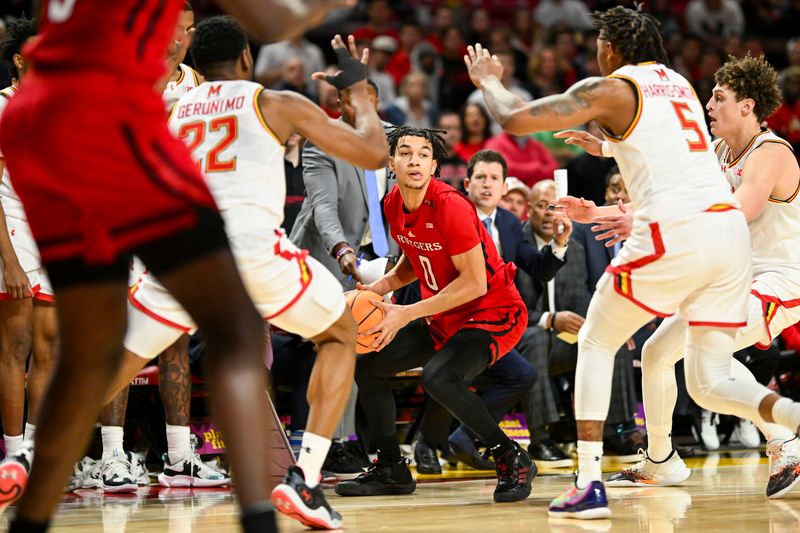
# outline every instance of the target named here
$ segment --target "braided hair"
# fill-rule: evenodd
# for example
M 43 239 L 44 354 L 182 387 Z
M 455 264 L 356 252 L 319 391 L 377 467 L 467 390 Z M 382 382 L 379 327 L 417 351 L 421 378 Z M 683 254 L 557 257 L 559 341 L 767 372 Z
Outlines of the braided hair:
M 602 39 L 609 41 L 613 47 L 622 57 L 626 64 L 635 64 L 651 61 L 667 65 L 668 59 L 659 30 L 659 22 L 651 15 L 641 11 L 642 4 L 638 4 L 635 10 L 618 6 L 612 8 L 605 11 L 592 13 L 592 17 Z
M 420 128 L 402 125 L 387 127 L 387 139 L 389 147 L 389 156 L 394 156 L 399 142 L 402 138 L 408 136 L 425 138 L 431 145 L 433 154 L 432 159 L 439 162 L 448 156 L 443 137 L 444 130 Z M 439 166 L 437 165 L 435 176 L 439 177 Z

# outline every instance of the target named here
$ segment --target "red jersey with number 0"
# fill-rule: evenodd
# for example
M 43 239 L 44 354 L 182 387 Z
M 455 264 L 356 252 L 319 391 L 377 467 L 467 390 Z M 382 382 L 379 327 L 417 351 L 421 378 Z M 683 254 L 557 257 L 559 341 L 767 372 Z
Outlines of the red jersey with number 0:
M 496 360 L 514 347 L 527 323 L 527 310 L 513 282 L 516 271 L 514 263 L 506 264 L 499 255 L 492 239 L 478 218 L 474 205 L 462 194 L 449 185 L 437 179 L 431 179 L 422 204 L 415 212 L 406 212 L 400 192 L 397 186 L 385 197 L 384 208 L 392 236 L 410 261 L 416 276 L 420 281 L 422 300 L 437 294 L 459 276 L 451 257 L 460 255 L 480 244 L 485 263 L 487 280 L 487 292 L 483 296 L 430 318 L 429 329 L 438 348 L 458 331 L 468 327 L 488 330 L 494 338 L 492 361 Z
M 41 73 L 57 70 L 78 75 L 83 71 L 103 71 L 108 74 L 123 77 L 126 84 L 142 82 L 153 85 L 164 72 L 166 67 L 166 47 L 175 34 L 177 18 L 185 0 L 42 0 L 39 18 L 40 22 L 39 37 L 26 50 L 26 56 Z M 115 91 L 117 87 L 97 87 L 98 90 Z

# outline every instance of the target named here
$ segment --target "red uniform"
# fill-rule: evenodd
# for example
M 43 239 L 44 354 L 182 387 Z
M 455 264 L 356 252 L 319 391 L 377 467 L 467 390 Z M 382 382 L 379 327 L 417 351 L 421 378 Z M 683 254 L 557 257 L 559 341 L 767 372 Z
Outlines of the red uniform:
M 214 202 L 184 145 L 168 133 L 161 96 L 153 88 L 166 69 L 166 48 L 172 38 L 183 0 L 46 0 L 42 3 L 40 37 L 24 51 L 34 67 L 23 81 L 20 92 L 9 104 L 0 123 L 0 145 L 45 263 L 69 259 L 82 259 L 89 264 L 107 264 L 136 246 L 173 234 L 196 223 L 195 207 L 214 207 Z
M 516 266 L 512 263 L 506 264 L 500 257 L 490 235 L 479 221 L 475 208 L 467 198 L 455 189 L 437 179 L 431 179 L 422 205 L 412 213 L 404 212 L 400 190 L 396 187 L 385 197 L 384 208 L 392 235 L 410 261 L 415 274 L 420 281 L 422 299 L 431 298 L 457 278 L 458 273 L 450 257 L 466 252 L 480 244 L 485 258 L 488 291 L 483 296 L 430 318 L 429 329 L 437 350 L 459 330 L 467 328 L 484 329 L 492 335 L 491 356 L 492 363 L 510 351 L 519 341 L 527 325 L 527 309 L 514 284 Z

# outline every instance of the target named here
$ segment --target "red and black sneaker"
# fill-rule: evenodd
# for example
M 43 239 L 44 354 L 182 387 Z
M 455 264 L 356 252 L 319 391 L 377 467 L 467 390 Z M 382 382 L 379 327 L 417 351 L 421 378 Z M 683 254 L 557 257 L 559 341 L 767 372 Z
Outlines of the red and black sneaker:
M 331 509 L 324 496 L 321 485 L 317 485 L 313 488 L 309 488 L 306 484 L 302 470 L 296 466 L 290 466 L 282 483 L 275 487 L 272 492 L 272 501 L 278 511 L 300 522 L 306 526 L 317 529 L 340 529 L 342 525 L 342 516 Z
M 0 464 L 0 512 L 8 506 L 16 501 L 22 494 L 26 486 L 32 461 L 33 451 L 32 445 L 26 443 L 18 453 L 6 457 Z
M 530 495 L 532 481 L 538 473 L 538 469 L 529 456 L 516 442 L 512 442 L 513 449 L 495 458 L 495 465 L 498 481 L 494 494 L 494 502 L 513 502 L 525 500 Z

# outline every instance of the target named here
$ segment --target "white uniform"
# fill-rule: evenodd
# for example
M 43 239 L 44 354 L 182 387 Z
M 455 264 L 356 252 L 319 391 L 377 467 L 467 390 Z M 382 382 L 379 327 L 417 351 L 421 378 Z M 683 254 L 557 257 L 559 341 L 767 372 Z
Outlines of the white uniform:
M 0 200 L 4 211 L 11 243 L 20 264 L 27 276 L 35 299 L 47 301 L 53 301 L 53 291 L 45 270 L 41 263 L 39 252 L 27 221 L 23 206 L 14 189 L 6 165 L 3 171 L 2 184 L 0 184 Z M 0 91 L 0 116 L 9 100 L 17 91 L 16 87 L 11 86 Z M 4 284 L 4 271 L 0 260 L 0 301 L 11 299 Z
M 752 246 L 753 278 L 750 301 L 750 317 L 763 317 L 765 325 L 763 337 L 758 342 L 758 347 L 767 348 L 773 337 L 788 327 L 800 321 L 800 199 L 798 195 L 800 188 L 799 184 L 791 197 L 784 199 L 770 197 L 762 213 L 749 224 Z M 763 144 L 776 143 L 786 145 L 791 151 L 791 145 L 767 129 L 763 129 L 750 142 L 741 154 L 733 154 L 725 142 L 721 139 L 716 142 L 716 153 L 720 164 L 733 190 L 738 189 L 742 182 L 742 174 L 748 157 Z
M 182 97 L 174 107 L 169 123 L 171 129 L 188 144 L 204 175 L 224 220 L 233 253 L 248 292 L 264 318 L 284 330 L 310 338 L 322 333 L 336 321 L 346 308 L 339 282 L 327 269 L 290 241 L 281 228 L 285 198 L 284 149 L 266 123 L 258 106 L 258 98 L 264 87 L 255 83 L 237 80 L 206 82 Z M 153 358 L 182 334 L 197 328 L 187 313 L 151 275 L 145 273 L 130 292 L 129 326 L 125 347 L 142 357 Z
M 750 246 L 745 219 L 716 161 L 704 120 L 703 108 L 690 84 L 678 73 L 660 64 L 625 65 L 610 76 L 625 79 L 637 90 L 638 113 L 627 131 L 618 138 L 606 132 L 610 151 L 617 163 L 635 207 L 633 232 L 597 286 L 613 281 L 616 292 L 652 314 L 668 316 L 677 312 L 692 325 L 742 326 L 747 322 L 746 289 L 750 282 Z
M 177 80 L 168 82 L 162 96 L 165 102 L 170 106 L 184 95 L 200 85 L 199 77 L 196 71 L 190 67 L 181 63 L 178 67 L 180 71 L 179 76 Z

